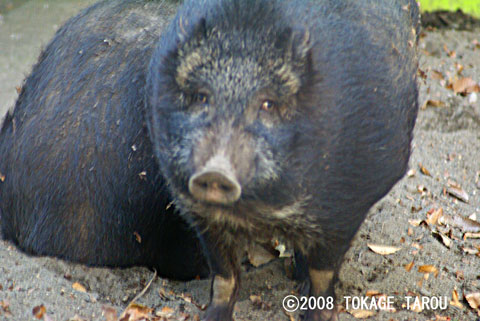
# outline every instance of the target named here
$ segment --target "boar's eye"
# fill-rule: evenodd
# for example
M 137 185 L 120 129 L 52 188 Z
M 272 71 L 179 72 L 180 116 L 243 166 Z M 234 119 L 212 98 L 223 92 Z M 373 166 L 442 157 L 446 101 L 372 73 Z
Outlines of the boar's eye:
M 201 92 L 197 92 L 193 94 L 192 99 L 192 104 L 208 104 L 209 100 L 209 97 L 207 93 Z
M 261 105 L 261 109 L 265 111 L 271 111 L 275 108 L 276 104 L 274 101 L 270 100 L 264 100 Z

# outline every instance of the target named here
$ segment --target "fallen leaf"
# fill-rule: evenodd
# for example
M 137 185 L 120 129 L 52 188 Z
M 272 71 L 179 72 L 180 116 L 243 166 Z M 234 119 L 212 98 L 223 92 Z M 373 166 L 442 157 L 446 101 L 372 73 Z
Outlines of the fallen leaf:
M 421 226 L 420 225 L 423 220 L 419 219 L 409 219 L 408 221 L 410 225 L 414 226 L 415 227 Z
M 401 248 L 392 246 L 379 245 L 373 244 L 367 244 L 368 247 L 374 252 L 378 254 L 385 255 L 393 254 L 394 253 L 400 250 L 401 250 Z
M 382 293 L 376 290 L 368 290 L 365 295 L 369 297 L 378 296 L 376 295 L 381 295 Z
M 455 183 L 449 183 L 449 185 L 447 188 L 447 193 L 452 196 L 468 204 L 469 198 L 468 194 L 464 191 L 462 187 Z
M 150 320 L 152 316 L 153 309 L 151 308 L 146 307 L 142 305 L 134 303 L 131 303 L 127 308 L 122 314 L 120 317 L 120 320 L 131 321 Z M 172 311 L 172 315 L 173 313 L 173 309 L 171 309 Z
M 460 303 L 458 293 L 455 289 L 452 292 L 452 301 L 450 301 L 450 305 L 452 305 L 461 309 L 463 309 L 463 304 Z
M 420 163 L 419 164 L 420 170 L 422 174 L 426 175 L 431 177 L 432 176 L 428 170 Z
M 478 249 L 468 248 L 462 248 L 462 250 L 466 253 L 471 255 L 475 255 L 479 253 L 479 250 Z
M 480 238 L 480 233 L 473 233 L 467 232 L 466 234 L 465 232 L 463 239 L 464 237 L 464 241 L 465 240 L 469 238 L 474 238 L 476 239 Z
M 458 63 L 455 63 L 455 67 L 457 71 L 457 74 L 460 75 L 463 71 L 464 70 L 464 66 Z
M 446 45 L 445 43 L 443 47 L 443 48 L 446 53 L 449 57 L 454 58 L 456 57 L 456 52 L 454 50 L 450 51 Z
M 418 267 L 418 272 L 427 274 L 429 273 L 433 273 L 436 278 L 438 274 L 439 273 L 437 268 L 435 266 L 431 265 L 423 265 Z
M 437 236 L 441 239 L 443 244 L 448 248 L 450 248 L 452 241 L 452 240 L 442 233 L 440 232 L 434 231 L 431 233 L 435 235 L 433 236 Z
M 171 317 L 174 314 L 175 310 L 167 306 L 164 307 L 160 310 L 162 311 L 158 311 L 157 310 L 156 315 L 161 317 L 163 318 L 167 318 Z
M 427 219 L 426 221 L 428 225 L 436 225 L 441 217 L 443 216 L 443 208 L 441 208 L 434 210 L 429 216 L 427 213 Z
M 118 320 L 117 313 L 116 309 L 112 307 L 104 306 L 102 306 L 102 313 L 106 320 L 107 321 L 116 321 Z
M 5 181 L 5 175 L 3 175 L 0 171 L 0 181 L 3 182 Z
M 86 288 L 81 284 L 77 282 L 76 282 L 72 284 L 72 288 L 77 291 L 85 293 L 87 292 Z
M 452 87 L 453 91 L 457 94 L 459 93 L 464 94 L 475 92 L 480 92 L 480 85 L 471 78 L 469 77 L 466 77 L 458 79 L 454 82 L 453 81 Z
M 44 316 L 46 312 L 46 309 L 44 305 L 39 305 L 41 306 L 35 306 L 32 311 L 32 315 L 33 314 L 35 318 L 39 319 L 43 319 Z
M 434 79 L 439 80 L 443 80 L 444 78 L 443 74 L 440 72 L 436 70 L 432 70 L 431 73 L 432 74 L 431 78 Z
M 428 107 L 444 107 L 446 105 L 443 101 L 437 100 L 433 100 L 429 99 L 424 102 L 424 103 L 421 107 L 422 110 L 427 108 Z
M 410 272 L 414 265 L 414 261 L 412 261 L 412 262 L 406 265 L 405 266 L 405 270 L 408 272 Z
M 480 293 L 478 292 L 474 293 L 472 293 L 464 295 L 466 300 L 470 306 L 471 308 L 476 309 L 476 310 L 480 308 Z
M 374 311 L 370 310 L 354 309 L 353 309 L 348 311 L 351 315 L 358 319 L 366 319 L 375 315 L 377 313 Z
M 446 225 L 447 224 L 460 228 L 463 232 L 478 233 L 480 233 L 480 223 L 476 221 L 474 221 L 466 217 L 464 217 L 460 215 L 448 216 L 450 215 L 444 215 L 442 219 L 442 223 Z

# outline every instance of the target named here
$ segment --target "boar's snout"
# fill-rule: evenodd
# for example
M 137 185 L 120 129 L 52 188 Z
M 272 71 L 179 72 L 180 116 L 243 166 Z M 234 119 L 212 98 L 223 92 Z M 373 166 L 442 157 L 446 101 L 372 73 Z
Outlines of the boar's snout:
M 234 203 L 240 198 L 241 192 L 241 187 L 236 178 L 231 174 L 221 169 L 213 168 L 209 168 L 195 174 L 190 178 L 188 186 L 191 194 L 195 199 L 206 202 L 227 205 Z

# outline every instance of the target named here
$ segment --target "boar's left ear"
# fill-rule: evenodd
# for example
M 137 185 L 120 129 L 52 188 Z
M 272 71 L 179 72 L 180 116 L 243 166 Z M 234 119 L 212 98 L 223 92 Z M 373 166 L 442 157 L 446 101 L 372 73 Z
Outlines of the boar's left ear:
M 289 28 L 283 32 L 278 39 L 276 44 L 277 48 L 281 48 L 285 50 L 285 54 L 296 63 L 305 63 L 309 56 L 312 46 L 311 42 L 311 38 L 309 30 L 304 28 Z
M 191 39 L 195 39 L 199 40 L 206 37 L 206 19 L 203 17 L 199 17 L 193 20 L 187 20 L 185 17 L 181 16 L 178 19 L 178 36 L 181 43 L 183 43 Z

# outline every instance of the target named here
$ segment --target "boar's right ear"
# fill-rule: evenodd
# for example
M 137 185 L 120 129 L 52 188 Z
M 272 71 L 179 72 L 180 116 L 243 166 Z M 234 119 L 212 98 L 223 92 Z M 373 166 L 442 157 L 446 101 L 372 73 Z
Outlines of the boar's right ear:
M 178 35 L 180 43 L 184 43 L 189 40 L 194 39 L 200 40 L 206 37 L 206 20 L 203 16 L 193 20 L 188 20 L 183 16 L 178 17 Z
M 304 28 L 288 28 L 279 36 L 276 44 L 277 48 L 283 49 L 288 58 L 297 63 L 303 64 L 307 61 L 310 51 L 312 47 L 310 33 L 308 29 Z
M 311 42 L 310 33 L 308 29 L 302 29 L 298 28 L 293 30 L 291 37 L 291 50 L 293 57 L 293 61 L 306 61 L 309 55 L 312 46 Z

